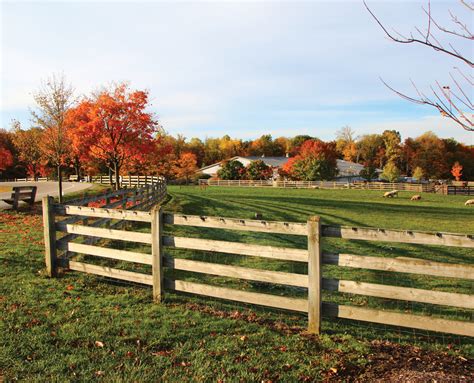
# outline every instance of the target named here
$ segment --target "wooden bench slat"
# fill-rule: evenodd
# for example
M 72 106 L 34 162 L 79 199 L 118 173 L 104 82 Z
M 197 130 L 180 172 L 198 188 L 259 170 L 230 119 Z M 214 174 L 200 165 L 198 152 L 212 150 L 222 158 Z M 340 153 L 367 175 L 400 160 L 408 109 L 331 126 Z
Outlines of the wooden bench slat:
M 20 201 L 28 203 L 32 208 L 35 201 L 37 186 L 21 186 L 19 187 L 12 187 L 12 193 L 10 198 L 2 199 L 5 203 L 12 205 L 14 210 L 18 210 L 18 205 Z

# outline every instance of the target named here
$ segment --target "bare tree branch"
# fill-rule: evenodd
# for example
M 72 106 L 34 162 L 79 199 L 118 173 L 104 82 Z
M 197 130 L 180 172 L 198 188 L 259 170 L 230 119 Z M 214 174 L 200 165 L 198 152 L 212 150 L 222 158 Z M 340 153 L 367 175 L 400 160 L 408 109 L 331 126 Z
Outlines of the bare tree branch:
M 389 85 L 381 78 L 382 83 L 389 89 L 400 97 L 408 101 L 418 104 L 431 106 L 437 109 L 441 115 L 452 120 L 457 124 L 467 131 L 474 132 L 474 115 L 472 114 L 473 106 L 471 99 L 472 89 L 464 90 L 460 80 L 466 81 L 468 87 L 472 87 L 474 82 L 474 78 L 471 73 L 465 74 L 459 67 L 453 67 L 461 77 L 457 78 L 451 73 L 449 73 L 455 87 L 460 93 L 454 92 L 448 84 L 441 85 L 439 81 L 435 81 L 436 87 L 430 86 L 432 94 L 429 98 L 424 92 L 419 90 L 414 81 L 410 80 L 418 97 L 413 97 L 403 93 L 395 89 Z M 380 20 L 368 6 L 365 0 L 363 5 L 388 37 L 395 42 L 405 44 L 420 44 L 456 58 L 467 64 L 471 69 L 474 65 L 470 59 L 470 55 L 464 55 L 450 43 L 448 43 L 448 48 L 442 45 L 438 39 L 432 33 L 431 24 L 435 25 L 438 30 L 452 36 L 458 37 L 470 40 L 474 39 L 467 26 L 462 22 L 450 11 L 449 12 L 452 22 L 461 28 L 464 32 L 462 33 L 442 27 L 432 16 L 430 0 L 427 8 L 421 7 L 428 18 L 428 24 L 425 32 L 415 26 L 416 31 L 421 37 L 416 39 L 411 32 L 410 38 L 406 38 L 400 33 L 394 30 L 395 35 L 390 33 Z M 462 1 L 462 4 L 466 6 L 471 12 L 474 8 L 463 1 Z M 471 111 L 467 113 L 463 108 Z
M 372 16 L 377 23 L 389 38 L 395 42 L 406 44 L 416 43 L 430 47 L 436 51 L 440 51 L 451 56 L 456 58 L 466 63 L 472 67 L 474 67 L 474 63 L 467 58 L 454 52 L 454 51 L 443 48 L 440 44 L 435 45 L 428 40 L 421 40 L 413 37 L 400 39 L 391 34 L 377 17 L 368 6 L 365 0 L 363 2 L 366 9 Z

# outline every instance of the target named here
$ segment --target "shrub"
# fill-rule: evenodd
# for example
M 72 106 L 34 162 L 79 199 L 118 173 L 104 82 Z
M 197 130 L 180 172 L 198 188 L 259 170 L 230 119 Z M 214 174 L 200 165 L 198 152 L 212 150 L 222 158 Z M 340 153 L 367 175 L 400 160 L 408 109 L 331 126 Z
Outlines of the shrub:
M 232 161 L 227 161 L 223 162 L 221 167 L 217 173 L 219 178 L 225 180 L 234 180 L 243 179 L 245 176 L 246 170 L 243 164 L 239 161 L 235 160 L 230 160 Z

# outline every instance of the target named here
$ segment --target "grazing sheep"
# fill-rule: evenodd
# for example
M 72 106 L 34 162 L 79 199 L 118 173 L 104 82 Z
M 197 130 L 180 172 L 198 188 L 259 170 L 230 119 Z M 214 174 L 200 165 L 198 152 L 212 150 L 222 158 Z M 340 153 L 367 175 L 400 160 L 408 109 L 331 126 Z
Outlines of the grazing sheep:
M 398 196 L 398 190 L 392 190 L 392 191 L 384 193 L 383 197 L 386 198 L 393 198 L 395 196 L 399 197 Z
M 411 201 L 414 201 L 421 200 L 421 196 L 419 195 L 415 195 L 411 197 Z
M 465 206 L 472 205 L 474 205 L 474 199 L 469 199 L 471 200 L 467 200 L 465 203 Z

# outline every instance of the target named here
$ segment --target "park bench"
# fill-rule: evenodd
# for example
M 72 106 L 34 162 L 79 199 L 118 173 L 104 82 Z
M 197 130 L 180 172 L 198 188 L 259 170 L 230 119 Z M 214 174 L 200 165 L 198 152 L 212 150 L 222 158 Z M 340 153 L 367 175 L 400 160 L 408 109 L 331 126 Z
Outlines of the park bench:
M 13 187 L 11 197 L 8 199 L 2 199 L 6 203 L 12 205 L 14 210 L 18 210 L 18 205 L 20 201 L 28 203 L 32 208 L 35 201 L 37 186 L 22 186 L 20 187 Z

